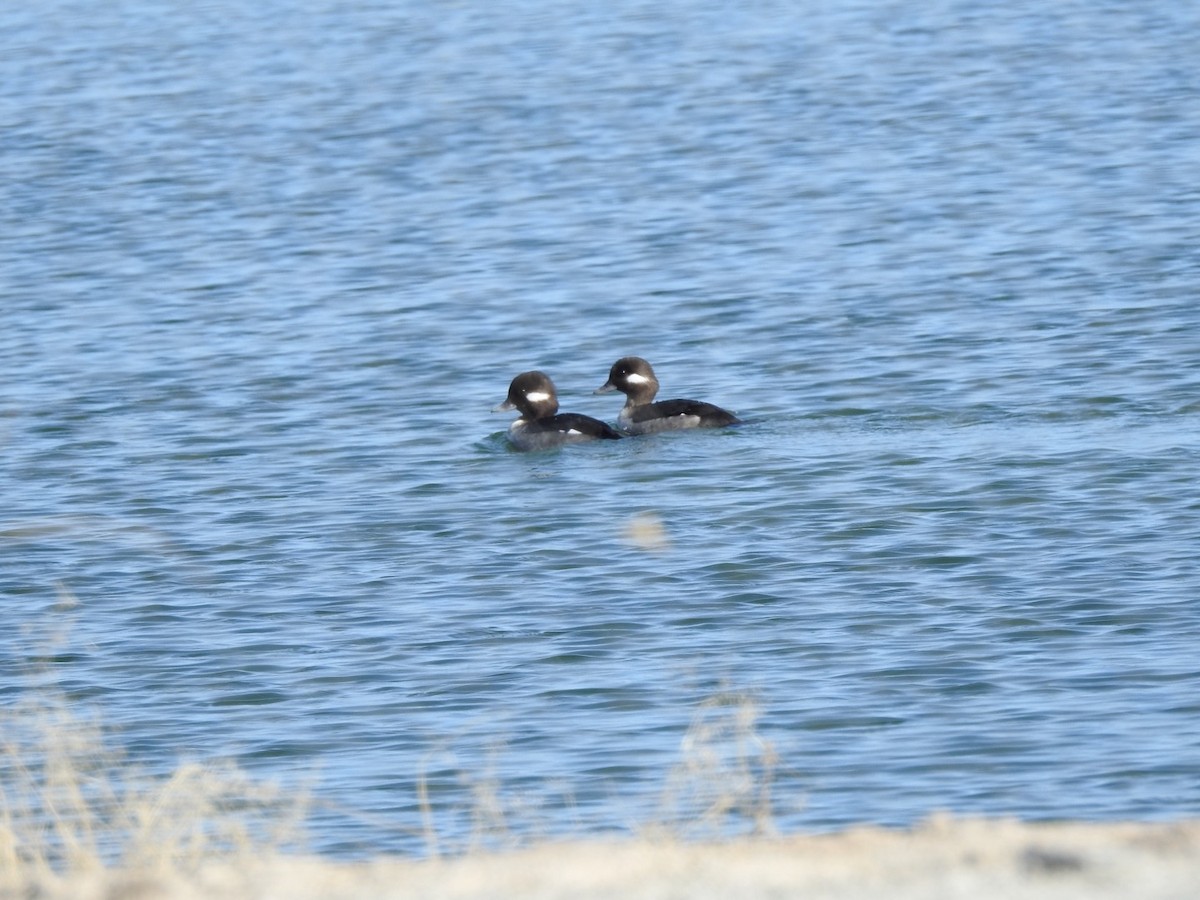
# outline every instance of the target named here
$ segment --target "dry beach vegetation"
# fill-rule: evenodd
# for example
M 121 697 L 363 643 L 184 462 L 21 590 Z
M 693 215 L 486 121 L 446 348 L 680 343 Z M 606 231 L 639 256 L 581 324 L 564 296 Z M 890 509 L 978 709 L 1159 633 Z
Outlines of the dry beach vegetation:
M 728 694 L 702 705 L 683 740 L 682 762 L 666 779 L 662 816 L 635 839 L 543 841 L 497 848 L 496 840 L 448 848 L 435 832 L 436 816 L 426 818 L 428 859 L 384 857 L 364 862 L 335 862 L 305 853 L 303 835 L 308 798 L 253 780 L 233 766 L 186 763 L 164 778 L 139 773 L 110 750 L 98 722 L 75 715 L 62 701 L 42 698 L 9 711 L 5 718 L 0 804 L 0 897 L 78 900 L 237 898 L 671 898 L 810 897 L 847 898 L 1192 898 L 1200 896 L 1200 821 L 1165 823 L 1031 823 L 934 817 L 914 829 L 855 828 L 837 834 L 776 836 L 770 818 L 773 753 L 754 731 L 754 705 L 742 695 Z M 479 828 L 506 835 L 503 804 L 485 785 L 477 793 Z M 750 823 L 752 833 L 732 839 L 715 838 L 728 815 Z

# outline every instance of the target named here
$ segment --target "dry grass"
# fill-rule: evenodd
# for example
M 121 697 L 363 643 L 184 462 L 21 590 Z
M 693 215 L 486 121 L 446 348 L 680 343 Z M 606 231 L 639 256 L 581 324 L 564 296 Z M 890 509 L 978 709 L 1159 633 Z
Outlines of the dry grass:
M 157 873 L 192 871 L 213 860 L 248 858 L 302 847 L 306 797 L 288 795 L 273 785 L 253 780 L 231 764 L 182 764 L 167 777 L 151 777 L 126 764 L 121 754 L 110 749 L 97 722 L 72 715 L 62 703 L 40 700 L 7 713 L 3 723 L 4 743 L 0 750 L 0 892 L 23 892 L 104 868 Z
M 0 727 L 0 896 L 40 889 L 91 872 L 111 870 L 152 875 L 186 875 L 214 862 L 263 859 L 302 850 L 307 796 L 290 796 L 274 785 L 252 779 L 231 764 L 182 764 L 168 776 L 150 777 L 113 750 L 98 720 L 75 714 L 63 699 L 42 689 L 38 698 L 6 713 Z M 701 704 L 680 744 L 680 760 L 666 778 L 660 816 L 645 829 L 654 836 L 687 839 L 773 833 L 770 790 L 775 754 L 756 732 L 757 708 L 744 694 L 724 693 Z M 511 849 L 546 831 L 536 827 L 540 809 L 506 787 L 496 770 L 504 745 L 496 744 L 482 773 L 459 771 L 453 805 L 436 803 L 424 776 L 416 783 L 427 855 L 432 857 Z M 451 751 L 444 747 L 434 752 L 444 761 Z
M 758 705 L 749 694 L 725 690 L 700 703 L 679 743 L 678 760 L 667 774 L 657 804 L 648 821 L 637 822 L 632 829 L 654 839 L 713 840 L 747 835 L 764 836 L 775 834 L 772 788 L 778 761 L 773 746 L 757 732 Z M 499 774 L 506 747 L 498 740 L 489 746 L 484 765 L 460 766 L 451 742 L 440 744 L 426 756 L 416 788 L 422 823 L 421 833 L 428 858 L 457 857 L 483 851 L 509 850 L 541 840 L 580 837 L 562 826 L 563 811 L 573 808 L 572 794 L 565 788 L 548 803 L 521 794 Z M 454 782 L 453 799 L 439 800 L 449 780 Z M 435 779 L 426 774 L 436 760 L 439 777 Z
M 85 873 L 111 869 L 152 873 L 185 873 L 213 860 L 234 859 L 303 848 L 303 823 L 307 813 L 307 794 L 287 794 L 277 786 L 250 778 L 231 763 L 181 763 L 171 774 L 155 777 L 139 769 L 113 748 L 97 716 L 80 714 L 54 686 L 49 670 L 28 673 L 26 698 L 0 716 L 0 896 L 33 896 Z M 57 647 L 66 641 L 66 626 L 39 640 L 42 660 L 54 660 Z M 57 610 L 64 613 L 76 604 L 69 592 L 61 588 Z
M 0 897 L 45 895 L 88 874 L 117 872 L 149 878 L 185 878 L 214 864 L 276 859 L 305 850 L 304 825 L 311 806 L 306 792 L 291 795 L 273 784 L 255 780 L 230 763 L 182 763 L 171 773 L 154 776 L 131 764 L 113 745 L 98 717 L 79 712 L 54 685 L 52 664 L 66 639 L 75 598 L 63 588 L 56 611 L 63 614 L 51 635 L 29 635 L 45 668 L 27 674 L 26 700 L 0 715 Z M 700 704 L 681 742 L 679 761 L 666 778 L 659 815 L 645 830 L 653 836 L 678 839 L 723 838 L 738 834 L 772 834 L 771 786 L 776 759 L 773 749 L 756 732 L 757 708 L 751 697 L 726 691 Z M 416 787 L 422 835 L 428 857 L 472 855 L 547 839 L 549 819 L 561 822 L 561 811 L 573 803 L 568 789 L 554 805 L 553 814 L 506 783 L 499 773 L 505 745 L 493 743 L 484 766 L 460 766 L 449 743 L 432 748 L 421 769 L 439 762 L 437 779 L 420 775 Z M 396 823 L 378 823 L 385 831 Z
M 736 692 L 723 692 L 703 702 L 696 711 L 681 744 L 679 762 L 669 774 L 663 797 L 661 818 L 649 831 L 684 839 L 727 837 L 740 832 L 755 835 L 775 835 L 771 790 L 778 759 L 772 745 L 757 733 L 758 706 L 750 696 Z
M 449 744 L 440 744 L 426 755 L 416 787 L 422 822 L 422 836 L 427 857 L 435 858 L 445 855 L 456 856 L 485 849 L 489 850 L 510 848 L 519 842 L 513 826 L 522 805 L 507 794 L 502 781 L 496 772 L 497 760 L 504 747 L 498 741 L 489 748 L 487 765 L 481 773 L 460 769 L 456 778 L 459 797 L 470 797 L 469 802 L 436 804 L 431 797 L 427 768 L 435 757 L 453 760 L 453 754 Z M 464 835 L 456 839 L 449 835 Z
M 910 832 L 860 828 L 838 835 L 761 840 L 724 840 L 736 833 L 773 833 L 770 797 L 776 754 L 756 731 L 757 709 L 750 697 L 732 692 L 715 696 L 697 708 L 664 789 L 661 818 L 647 840 L 538 843 L 506 853 L 485 852 L 514 841 L 526 811 L 509 795 L 491 763 L 483 774 L 457 779 L 470 798 L 438 808 L 423 780 L 419 788 L 431 856 L 450 849 L 458 858 L 419 862 L 383 858 L 355 865 L 296 856 L 306 805 L 272 786 L 254 781 L 231 766 L 182 765 L 166 778 L 138 775 L 107 743 L 98 722 L 72 713 L 61 699 L 27 704 L 0 723 L 0 900 L 116 900 L 122 898 L 205 900 L 415 898 L 476 900 L 494 896 L 628 898 L 761 896 L 918 899 L 933 896 L 997 899 L 1016 896 L 1053 900 L 1191 897 L 1199 880 L 1200 824 L 1027 826 L 1020 823 L 935 820 Z M 468 845 L 456 846 L 438 836 L 449 824 L 457 835 L 469 823 Z M 441 767 L 443 786 L 454 780 L 453 768 Z

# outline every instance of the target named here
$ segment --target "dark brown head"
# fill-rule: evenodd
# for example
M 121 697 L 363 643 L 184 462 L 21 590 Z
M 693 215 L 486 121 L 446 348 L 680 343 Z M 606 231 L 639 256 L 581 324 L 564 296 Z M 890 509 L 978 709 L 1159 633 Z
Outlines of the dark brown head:
M 611 368 L 607 382 L 594 392 L 601 393 L 618 390 L 637 403 L 647 403 L 652 401 L 659 388 L 659 383 L 650 364 L 643 358 L 630 356 L 619 359 Z
M 558 404 L 555 387 L 552 381 L 544 372 L 534 370 L 522 373 L 515 377 L 510 384 L 506 400 L 494 410 L 509 410 L 515 408 L 520 411 L 523 418 L 534 420 L 556 415 Z

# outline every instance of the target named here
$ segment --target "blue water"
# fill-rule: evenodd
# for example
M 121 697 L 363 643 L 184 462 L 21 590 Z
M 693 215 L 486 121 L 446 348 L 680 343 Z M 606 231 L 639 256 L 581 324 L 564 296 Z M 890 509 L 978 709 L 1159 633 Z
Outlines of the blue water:
M 338 856 L 427 850 L 418 783 L 442 840 L 463 840 L 488 789 L 517 835 L 623 832 L 664 816 L 699 737 L 693 717 L 727 723 L 753 699 L 758 720 L 710 737 L 718 758 L 769 768 L 774 824 L 786 831 L 914 822 L 934 810 L 1044 818 L 1163 819 L 1200 813 L 1200 68 L 1200 13 L 1179 3 L 644 3 L 260 3 L 50 2 L 0 10 L 0 597 L 0 699 L 9 706 L 50 683 L 103 718 L 130 759 L 165 773 L 183 759 L 232 759 L 257 777 L 314 786 L 314 848 Z M 489 413 L 518 371 L 541 367 L 557 380 L 564 408 L 615 421 L 621 399 L 591 394 L 618 355 L 648 356 L 670 396 L 700 397 L 738 411 L 747 426 L 520 454 L 505 445 L 508 416 Z M 661 527 L 662 542 L 630 537 L 639 521 Z

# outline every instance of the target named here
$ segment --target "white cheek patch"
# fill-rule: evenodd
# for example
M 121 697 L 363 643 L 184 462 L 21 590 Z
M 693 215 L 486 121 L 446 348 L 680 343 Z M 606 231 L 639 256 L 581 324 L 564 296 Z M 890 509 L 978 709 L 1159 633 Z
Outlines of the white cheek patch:
M 634 373 L 630 373 L 626 378 L 627 382 L 633 384 L 643 384 L 648 382 L 648 379 L 644 376 L 636 372 Z
M 580 435 L 583 433 L 575 428 L 571 428 L 566 431 L 566 434 L 571 435 Z
M 543 402 L 549 400 L 550 396 L 548 393 L 540 391 L 533 391 L 526 394 L 526 399 L 532 402 Z

